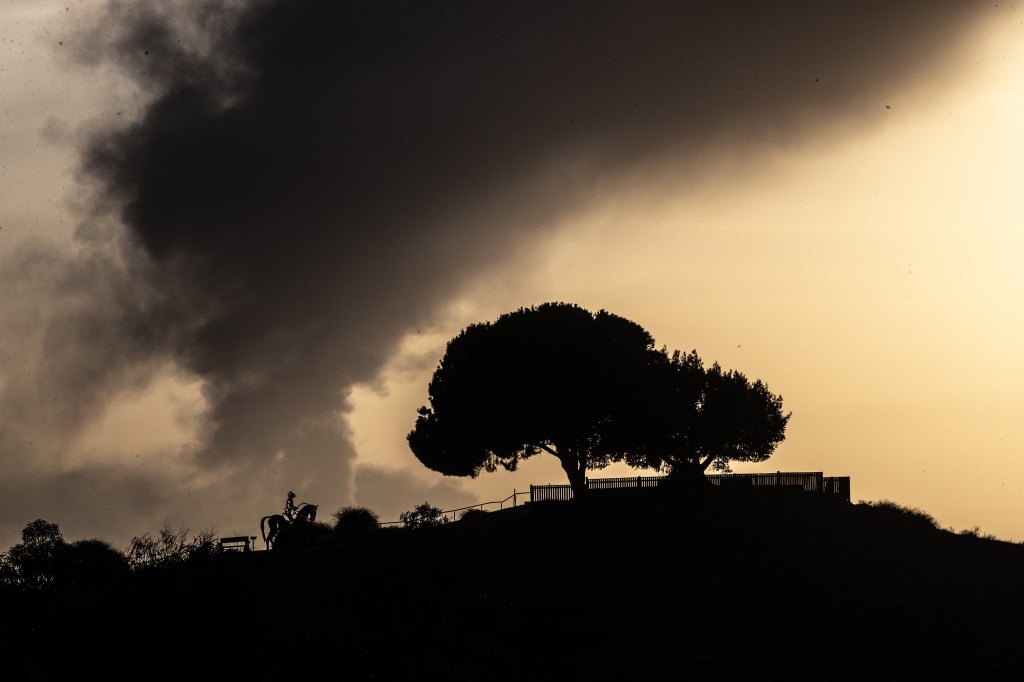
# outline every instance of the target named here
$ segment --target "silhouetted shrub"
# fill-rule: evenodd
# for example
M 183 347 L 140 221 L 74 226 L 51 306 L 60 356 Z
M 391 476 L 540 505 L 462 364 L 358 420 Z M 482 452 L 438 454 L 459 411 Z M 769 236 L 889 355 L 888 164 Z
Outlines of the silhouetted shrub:
M 333 546 L 336 542 L 336 540 L 333 527 L 329 523 L 318 521 L 309 522 L 309 535 L 312 546 L 320 547 Z
M 977 526 L 959 531 L 958 535 L 969 536 L 981 539 L 990 540 L 995 540 L 999 539 L 995 535 L 988 533 L 982 533 L 980 527 Z
M 440 526 L 446 524 L 449 520 L 441 509 L 432 506 L 425 502 L 412 510 L 401 513 L 399 518 L 402 523 L 404 528 L 413 529 Z
M 151 568 L 164 567 L 211 556 L 220 552 L 221 548 L 214 538 L 212 530 L 207 530 L 188 538 L 189 530 L 183 527 L 174 533 L 166 524 L 155 537 L 147 533 L 133 538 L 129 545 L 126 555 L 129 566 L 132 570 Z
M 57 560 L 54 571 L 55 578 L 58 585 L 76 588 L 95 588 L 106 587 L 116 584 L 130 573 L 127 557 L 108 543 L 98 539 L 87 539 L 72 543 L 66 547 Z
M 365 539 L 373 535 L 380 529 L 379 518 L 375 512 L 363 507 L 346 506 L 340 509 L 333 515 L 335 520 L 333 529 L 336 539 L 339 543 L 346 543 Z
M 471 523 L 478 522 L 487 516 L 489 512 L 479 508 L 472 508 L 463 511 L 459 516 L 459 520 Z
M 882 500 L 875 502 L 868 502 L 862 503 L 869 507 L 883 510 L 899 514 L 934 529 L 938 529 L 939 525 L 932 515 L 920 509 L 904 505 L 888 500 Z

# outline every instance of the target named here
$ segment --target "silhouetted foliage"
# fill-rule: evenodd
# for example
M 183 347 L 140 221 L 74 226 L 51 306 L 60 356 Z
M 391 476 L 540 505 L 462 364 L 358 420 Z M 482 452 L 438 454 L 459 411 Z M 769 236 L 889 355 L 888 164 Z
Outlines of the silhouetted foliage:
M 177 532 L 173 531 L 165 524 L 155 537 L 149 533 L 134 537 L 130 543 L 126 553 L 129 566 L 134 570 L 166 567 L 214 555 L 221 551 L 219 544 L 215 540 L 212 530 L 203 531 L 189 538 L 189 529 L 180 528 Z
M 71 543 L 61 552 L 55 568 L 55 577 L 57 585 L 66 585 L 73 588 L 101 588 L 117 584 L 129 574 L 130 570 L 126 556 L 107 542 L 97 539 L 86 539 Z
M 972 537 L 984 540 L 997 541 L 998 539 L 996 536 L 990 533 L 986 533 L 981 530 L 980 526 L 975 526 L 971 528 L 966 528 L 958 531 L 958 535 Z
M 752 382 L 738 371 L 724 371 L 717 363 L 706 369 L 694 350 L 686 354 L 655 349 L 653 338 L 638 324 L 603 311 L 594 314 L 572 304 L 551 303 L 502 315 L 493 323 L 473 324 L 452 340 L 429 385 L 429 407 L 421 407 L 413 431 L 406 436 L 413 452 L 425 466 L 445 474 L 475 476 L 482 470 L 515 469 L 520 460 L 545 451 L 558 458 L 578 499 L 585 491 L 586 472 L 622 460 L 634 467 L 661 469 L 676 478 L 702 479 L 708 468 L 728 472 L 732 461 L 755 462 L 768 458 L 783 439 L 790 415 L 782 413 L 782 397 L 772 394 L 761 380 Z
M 347 543 L 367 539 L 377 532 L 380 528 L 379 518 L 376 513 L 364 507 L 345 506 L 333 514 L 335 521 L 333 529 L 338 543 Z
M 490 513 L 480 508 L 471 508 L 463 511 L 459 516 L 459 520 L 471 523 L 479 522 Z
M 70 544 L 65 541 L 57 525 L 38 518 L 26 526 L 22 533 L 22 541 L 0 557 L 0 583 L 30 589 L 57 587 L 74 589 L 103 587 L 115 583 L 128 573 L 126 557 L 107 543 L 97 539 L 81 540 Z
M 939 525 L 932 515 L 918 508 L 906 505 L 900 504 L 890 500 L 882 500 L 871 502 L 862 502 L 861 504 L 868 507 L 899 515 L 912 520 L 930 529 L 939 529 Z
M 56 524 L 40 519 L 36 519 L 25 526 L 22 532 L 22 542 L 13 546 L 9 551 L 0 557 L 0 581 L 7 584 L 30 588 L 39 588 L 52 585 L 55 581 L 58 562 L 68 546 Z
M 402 512 L 399 517 L 402 523 L 404 528 L 415 529 L 429 527 L 434 527 L 446 524 L 449 520 L 441 509 L 424 502 L 410 511 Z
M 730 462 L 758 462 L 767 459 L 784 439 L 790 414 L 783 414 L 781 396 L 772 394 L 761 380 L 752 382 L 739 371 L 725 371 L 716 363 L 706 369 L 695 351 L 685 354 L 677 351 L 660 364 L 661 371 L 651 373 L 642 410 L 637 417 L 637 428 L 645 436 L 641 446 L 626 456 L 626 461 L 633 466 L 648 467 L 665 471 L 673 479 L 703 477 L 708 468 L 724 472 L 731 471 Z
M 647 374 L 660 358 L 650 334 L 639 325 L 605 311 L 593 313 L 573 304 L 548 303 L 502 315 L 495 322 L 470 325 L 448 343 L 446 352 L 429 384 L 429 407 L 421 407 L 414 429 L 406 437 L 414 454 L 427 467 L 445 474 L 476 477 L 480 471 L 515 470 L 519 461 L 545 451 L 558 458 L 577 497 L 584 493 L 586 473 L 620 459 L 633 444 L 636 401 L 642 394 Z

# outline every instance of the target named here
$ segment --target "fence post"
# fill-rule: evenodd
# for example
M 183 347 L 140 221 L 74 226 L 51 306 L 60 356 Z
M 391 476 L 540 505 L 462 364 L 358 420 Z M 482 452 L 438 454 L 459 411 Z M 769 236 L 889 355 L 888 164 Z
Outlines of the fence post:
M 516 507 L 517 502 L 516 491 L 514 487 L 513 496 L 513 507 Z

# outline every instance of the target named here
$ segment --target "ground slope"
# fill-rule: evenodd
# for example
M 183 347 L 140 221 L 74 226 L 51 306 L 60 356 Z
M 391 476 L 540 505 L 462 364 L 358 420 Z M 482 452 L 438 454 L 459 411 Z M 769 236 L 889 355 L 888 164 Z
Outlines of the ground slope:
M 795 491 L 703 492 L 609 491 L 582 501 L 538 503 L 476 516 L 438 528 L 382 530 L 369 539 L 341 547 L 237 554 L 139 576 L 107 590 L 9 597 L 2 620 L 11 653 L 7 668 L 41 679 L 56 679 L 67 664 L 119 678 L 167 669 L 181 673 L 240 673 L 260 679 L 323 674 L 350 679 L 649 679 L 690 674 L 698 679 L 742 679 L 767 673 L 807 679 L 904 679 L 928 674 L 990 676 L 1018 671 L 1024 624 L 1024 546 L 937 530 L 921 516 Z

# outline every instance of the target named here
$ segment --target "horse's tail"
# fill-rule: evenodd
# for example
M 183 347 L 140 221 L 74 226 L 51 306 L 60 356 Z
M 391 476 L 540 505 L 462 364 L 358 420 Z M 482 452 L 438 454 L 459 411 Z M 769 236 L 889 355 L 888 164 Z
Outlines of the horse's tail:
M 266 516 L 262 518 L 260 523 L 262 536 L 266 545 L 267 539 L 267 535 L 265 526 L 266 522 L 270 517 Z

